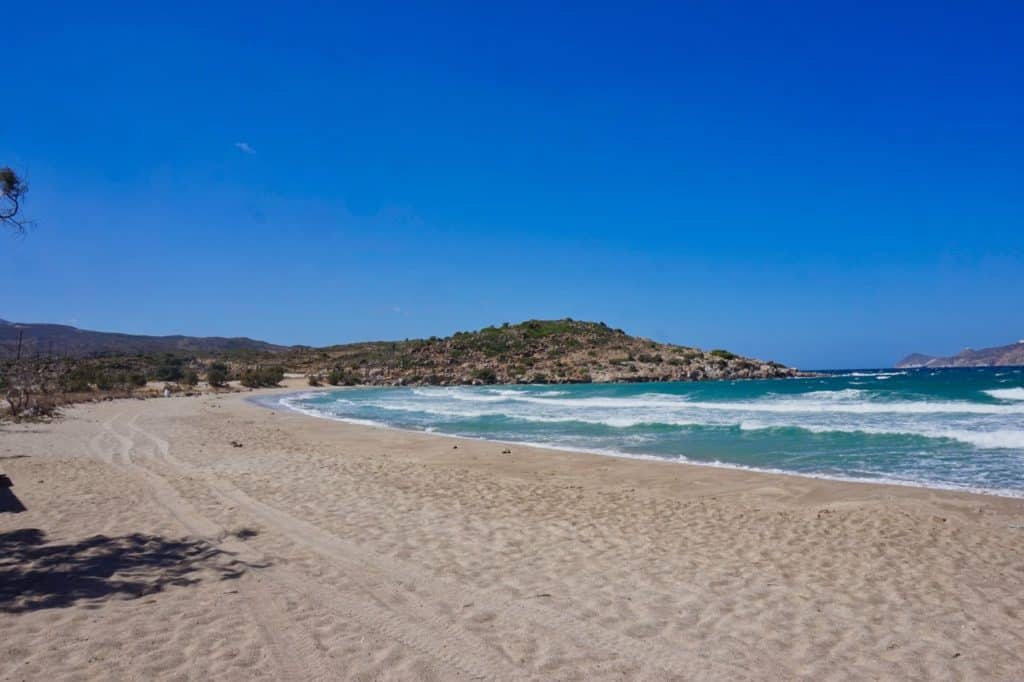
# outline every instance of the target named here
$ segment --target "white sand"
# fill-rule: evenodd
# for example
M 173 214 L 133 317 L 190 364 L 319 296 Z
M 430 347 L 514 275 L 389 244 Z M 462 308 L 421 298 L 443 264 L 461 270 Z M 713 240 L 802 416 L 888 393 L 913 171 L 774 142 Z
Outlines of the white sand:
M 216 679 L 1024 679 L 1024 501 L 905 488 L 855 484 L 576 454 L 493 444 L 355 426 L 266 410 L 232 395 L 110 402 L 73 407 L 55 424 L 0 427 L 0 471 L 9 474 L 26 513 L 0 513 L 0 680 Z

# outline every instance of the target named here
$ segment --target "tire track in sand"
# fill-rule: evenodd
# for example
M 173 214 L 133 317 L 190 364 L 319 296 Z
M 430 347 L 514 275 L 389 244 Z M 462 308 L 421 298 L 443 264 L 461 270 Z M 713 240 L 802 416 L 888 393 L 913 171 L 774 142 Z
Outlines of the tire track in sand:
M 152 501 L 171 516 L 188 534 L 204 541 L 251 565 L 267 565 L 266 558 L 255 553 L 241 542 L 230 540 L 227 530 L 198 513 L 165 479 L 133 460 L 134 439 L 119 433 L 113 428 L 113 422 L 121 415 L 117 414 L 102 425 L 102 430 L 90 440 L 90 448 L 101 460 L 125 474 L 136 479 L 152 492 Z M 244 606 L 253 616 L 253 620 L 269 649 L 278 673 L 276 678 L 283 680 L 334 679 L 327 667 L 318 661 L 312 646 L 301 639 L 289 636 L 292 621 L 270 606 L 281 601 L 280 595 L 274 594 L 256 579 L 243 580 L 237 582 Z M 116 451 L 102 447 L 104 441 L 116 443 Z M 305 666 L 296 665 L 298 661 L 304 662 Z
M 427 576 L 394 560 L 369 556 L 366 550 L 317 526 L 250 497 L 225 479 L 207 473 L 173 456 L 168 442 L 138 426 L 137 415 L 128 422 L 128 427 L 152 441 L 160 458 L 170 467 L 204 481 L 225 503 L 247 511 L 251 516 L 345 569 L 354 577 L 363 574 L 381 577 L 392 584 L 362 584 L 363 589 L 377 600 L 398 596 L 408 600 L 402 607 L 403 615 L 414 610 L 423 624 L 431 627 L 433 633 L 447 632 L 457 639 L 453 624 L 421 601 L 424 594 L 449 605 L 470 602 L 506 619 L 511 610 L 531 624 L 533 630 L 556 631 L 560 636 L 573 638 L 584 650 L 594 648 L 627 657 L 658 677 L 689 676 L 719 672 L 732 679 L 754 678 L 758 671 L 733 661 L 710 660 L 703 652 L 681 652 L 670 643 L 659 639 L 636 639 L 566 615 L 563 611 L 545 607 L 536 601 L 499 600 L 492 593 L 475 591 L 441 577 Z M 429 586 L 422 592 L 399 588 L 408 585 L 422 585 L 429 580 Z M 524 671 L 516 667 L 514 676 L 521 677 Z M 775 661 L 761 661 L 772 668 Z M 510 663 L 504 658 L 498 658 L 503 663 Z
M 422 604 L 406 602 L 399 613 L 384 606 L 397 596 L 404 599 L 416 595 L 396 591 L 383 584 L 371 586 L 360 585 L 364 593 L 358 608 L 345 608 L 335 592 L 307 577 L 299 580 L 282 571 L 275 572 L 272 567 L 261 575 L 276 585 L 301 596 L 312 610 L 359 623 L 363 630 L 374 633 L 386 641 L 397 642 L 427 658 L 435 660 L 471 679 L 510 679 L 522 676 L 523 671 L 468 632 L 451 627 L 436 615 L 425 611 Z M 198 513 L 162 476 L 131 457 L 132 450 L 139 450 L 133 438 L 117 433 L 113 423 L 123 415 L 117 414 L 103 425 L 105 432 L 119 443 L 123 465 L 113 464 L 134 474 L 153 490 L 155 500 L 191 533 L 212 541 L 234 554 L 251 555 L 251 549 L 239 541 L 231 540 L 227 530 Z M 327 673 L 331 662 L 320 660 L 321 675 L 311 675 L 309 670 L 289 670 L 288 661 L 326 659 L 315 638 L 305 627 L 308 636 L 300 639 L 290 636 L 286 642 L 275 633 L 291 633 L 297 622 L 268 607 L 271 602 L 283 603 L 283 595 L 266 592 L 265 588 L 248 600 L 284 674 L 290 673 L 286 679 L 337 678 Z M 147 458 L 161 464 L 179 475 L 186 474 L 204 481 L 220 500 L 247 510 L 253 517 L 268 521 L 266 514 L 252 513 L 245 501 L 254 502 L 239 492 L 239 497 L 226 496 L 233 491 L 223 485 L 211 485 L 208 476 L 164 452 L 167 443 L 136 426 L 133 418 L 126 423 L 130 430 L 149 439 L 154 446 L 156 457 Z M 292 532 L 270 519 L 268 525 L 288 536 Z M 402 619 L 410 610 L 418 616 L 413 623 Z M 268 563 L 263 555 L 253 558 L 254 562 Z M 106 461 L 111 462 L 111 455 L 97 452 Z M 249 585 L 265 583 L 254 579 Z

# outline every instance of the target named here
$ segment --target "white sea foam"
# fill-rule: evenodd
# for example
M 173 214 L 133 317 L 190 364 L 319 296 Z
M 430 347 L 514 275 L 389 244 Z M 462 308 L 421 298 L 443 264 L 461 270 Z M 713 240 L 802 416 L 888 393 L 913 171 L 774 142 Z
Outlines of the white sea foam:
M 1008 429 L 999 429 L 991 431 L 984 431 L 898 424 L 887 426 L 872 426 L 859 424 L 833 425 L 767 423 L 754 420 L 740 423 L 740 430 L 747 431 L 772 430 L 781 428 L 790 429 L 797 429 L 813 433 L 859 433 L 875 435 L 914 436 L 954 440 L 983 449 L 1013 449 L 1024 448 L 1024 430 Z
M 997 389 L 983 391 L 992 397 L 1003 400 L 1024 400 L 1024 387 L 1015 387 L 1017 388 Z
M 814 413 L 831 412 L 855 414 L 963 414 L 1024 415 L 1024 405 L 1006 405 L 977 403 L 966 401 L 941 401 L 911 400 L 893 401 L 870 399 L 870 393 L 859 389 L 848 388 L 834 391 L 817 391 L 789 396 L 770 395 L 758 400 L 742 401 L 695 401 L 681 395 L 648 393 L 630 397 L 584 397 L 580 398 L 548 397 L 524 391 L 507 390 L 503 395 L 494 395 L 470 390 L 432 389 L 414 389 L 413 393 L 420 397 L 436 399 L 440 398 L 472 403 L 525 403 L 557 409 L 586 410 L 602 409 L 633 410 L 691 410 L 695 409 L 721 411 L 781 413 Z M 431 409 L 431 403 L 419 403 L 382 401 L 378 405 L 385 409 Z M 1024 400 L 1024 389 L 998 389 L 989 393 L 1004 392 L 994 397 Z M 499 411 L 515 417 L 515 410 L 510 408 Z M 1017 398 L 1017 391 L 1021 391 L 1021 397 Z M 480 414 L 498 413 L 489 411 Z
M 1024 448 L 1024 430 L 1000 429 L 992 431 L 975 431 L 953 430 L 937 431 L 935 437 L 943 437 L 967 443 L 983 449 L 1019 449 Z
M 1016 378 L 1011 386 L 977 393 L 974 400 L 948 398 L 925 383 L 889 390 L 867 378 L 849 379 L 816 379 L 801 392 L 781 382 L 769 385 L 741 382 L 673 387 L 669 391 L 658 387 L 555 387 L 528 386 L 378 388 L 359 391 L 311 392 L 283 397 L 281 405 L 310 415 L 363 424 L 510 438 L 514 441 L 535 440 L 541 445 L 617 454 L 647 452 L 655 459 L 680 458 L 685 453 L 704 460 L 720 455 L 724 459 L 753 464 L 761 471 L 778 467 L 802 472 L 819 468 L 829 474 L 883 476 L 941 486 L 1024 489 L 1024 389 Z M 824 442 L 808 434 L 864 434 L 864 438 L 848 437 Z M 749 460 L 761 437 L 766 447 L 753 461 Z M 928 382 L 921 374 L 912 380 Z
M 421 397 L 433 399 L 444 399 L 457 400 L 471 402 L 504 402 L 509 398 L 499 394 L 493 394 L 454 388 L 413 388 L 411 394 Z
M 341 416 L 316 407 L 304 406 L 301 402 L 321 395 L 315 391 L 297 394 L 290 394 L 280 398 L 276 403 L 291 410 L 310 416 L 334 420 L 349 423 L 375 427 L 386 427 L 387 425 L 378 421 Z M 341 398 L 335 398 L 334 404 L 352 404 L 352 402 Z
M 802 397 L 780 398 L 745 401 L 691 401 L 678 396 L 619 398 L 606 398 L 602 397 L 557 399 L 522 397 L 514 400 L 553 407 L 570 408 L 661 409 L 675 407 L 679 409 L 696 409 L 720 411 L 782 413 L 809 413 L 832 412 L 859 414 L 963 414 L 1024 415 L 1024 405 L 1008 405 L 973 403 L 966 401 L 916 401 L 850 400 L 850 394 L 824 397 L 806 394 Z
M 1024 405 L 988 405 L 963 401 L 870 401 L 843 403 L 832 401 L 813 401 L 797 399 L 770 401 L 731 402 L 727 401 L 715 402 L 705 401 L 687 403 L 692 407 L 708 410 L 746 412 L 805 414 L 815 413 L 874 414 L 979 414 L 1002 415 L 1024 415 Z
M 802 400 L 823 400 L 832 401 L 861 399 L 868 395 L 867 390 L 859 389 L 845 388 L 847 389 L 814 391 L 802 394 L 796 397 Z
M 651 455 L 625 452 L 611 448 L 600 448 L 569 445 L 542 441 L 534 442 L 529 441 L 492 439 L 448 434 L 436 434 L 434 427 L 427 427 L 426 432 L 441 436 L 470 440 L 490 440 L 494 442 L 625 458 L 658 461 L 673 461 L 684 464 L 762 472 L 816 479 L 847 481 L 972 492 L 1016 498 L 1024 497 L 1024 491 L 1012 488 L 978 486 L 967 480 L 960 482 L 948 482 L 933 480 L 922 480 L 901 477 L 894 474 L 886 475 L 869 471 L 852 471 L 848 474 L 828 474 L 813 472 L 800 472 L 772 467 L 755 467 L 716 460 L 710 461 L 691 460 L 682 454 L 670 459 L 662 455 Z M 317 409 L 302 409 L 291 399 L 281 399 L 280 404 L 294 410 L 311 416 L 339 421 L 386 428 L 397 428 L 383 423 L 339 417 Z
M 690 428 L 709 427 L 739 428 L 746 431 L 765 429 L 795 428 L 815 433 L 857 433 L 950 439 L 984 449 L 1024 448 L 1024 433 L 1015 427 L 1015 416 L 1024 415 L 1024 403 L 988 404 L 963 401 L 881 401 L 873 392 L 850 388 L 783 396 L 774 393 L 751 401 L 691 401 L 682 396 L 650 393 L 629 397 L 611 398 L 598 396 L 585 398 L 541 397 L 514 389 L 503 389 L 504 396 L 494 396 L 491 391 L 444 388 L 392 393 L 362 401 L 360 406 L 374 410 L 367 416 L 391 423 L 388 413 L 396 415 L 395 419 L 424 427 L 437 422 L 469 422 L 482 418 L 499 418 L 511 426 L 514 422 L 557 425 L 574 423 L 605 427 L 619 431 L 664 427 Z M 352 411 L 353 402 L 344 399 L 337 405 L 318 408 L 341 417 Z
M 888 420 L 841 419 L 842 414 L 863 414 L 857 411 L 844 410 L 840 395 L 826 399 L 828 407 L 815 405 L 811 411 L 803 401 L 776 403 L 766 410 L 767 404 L 747 403 L 715 404 L 715 409 L 708 413 L 704 403 L 684 403 L 689 410 L 641 410 L 631 413 L 620 410 L 575 410 L 557 413 L 549 411 L 512 411 L 489 405 L 481 405 L 476 410 L 464 404 L 453 405 L 444 403 L 393 400 L 367 402 L 369 406 L 386 411 L 423 414 L 429 419 L 458 420 L 486 417 L 502 417 L 514 421 L 546 424 L 575 423 L 606 426 L 615 429 L 628 429 L 645 426 L 704 427 L 738 427 L 745 431 L 795 428 L 814 433 L 854 433 L 913 436 L 950 439 L 981 448 L 1024 448 L 1024 431 L 1013 429 L 983 430 L 951 427 L 948 419 L 937 423 L 912 419 L 914 415 L 944 414 L 933 410 L 919 411 L 913 410 L 867 411 L 868 416 L 890 416 Z M 743 413 L 761 414 L 772 419 L 767 421 L 744 417 Z M 301 411 L 309 410 L 299 405 L 287 405 Z M 962 405 L 958 403 L 951 411 L 962 411 Z M 856 391 L 845 393 L 849 400 Z

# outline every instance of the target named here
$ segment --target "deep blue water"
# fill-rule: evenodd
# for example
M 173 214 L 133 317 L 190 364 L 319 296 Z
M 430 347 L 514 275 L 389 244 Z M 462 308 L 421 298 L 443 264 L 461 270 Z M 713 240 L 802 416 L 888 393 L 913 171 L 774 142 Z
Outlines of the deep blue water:
M 977 369 L 845 371 L 804 379 L 727 382 L 344 389 L 274 398 L 285 406 L 318 416 L 449 434 L 632 456 L 640 456 L 843 478 L 911 484 L 1024 496 L 1024 368 L 988 368 Z

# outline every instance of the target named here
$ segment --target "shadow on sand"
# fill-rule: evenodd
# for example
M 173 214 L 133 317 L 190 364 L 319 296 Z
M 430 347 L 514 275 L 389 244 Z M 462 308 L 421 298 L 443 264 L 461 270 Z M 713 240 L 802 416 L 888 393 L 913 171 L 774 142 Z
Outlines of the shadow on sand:
M 264 567 L 245 563 L 203 541 L 189 539 L 171 540 L 158 536 L 135 534 L 116 537 L 94 536 L 72 544 L 46 544 L 45 534 L 39 529 L 22 529 L 0 534 L 0 612 L 13 613 L 70 606 L 79 601 L 112 598 L 134 598 L 162 591 L 167 585 L 192 585 L 204 579 L 228 580 L 240 577 L 246 569 Z
M 20 500 L 10 489 L 13 485 L 9 477 L 0 473 L 0 513 L 20 513 L 26 511 L 26 508 Z

